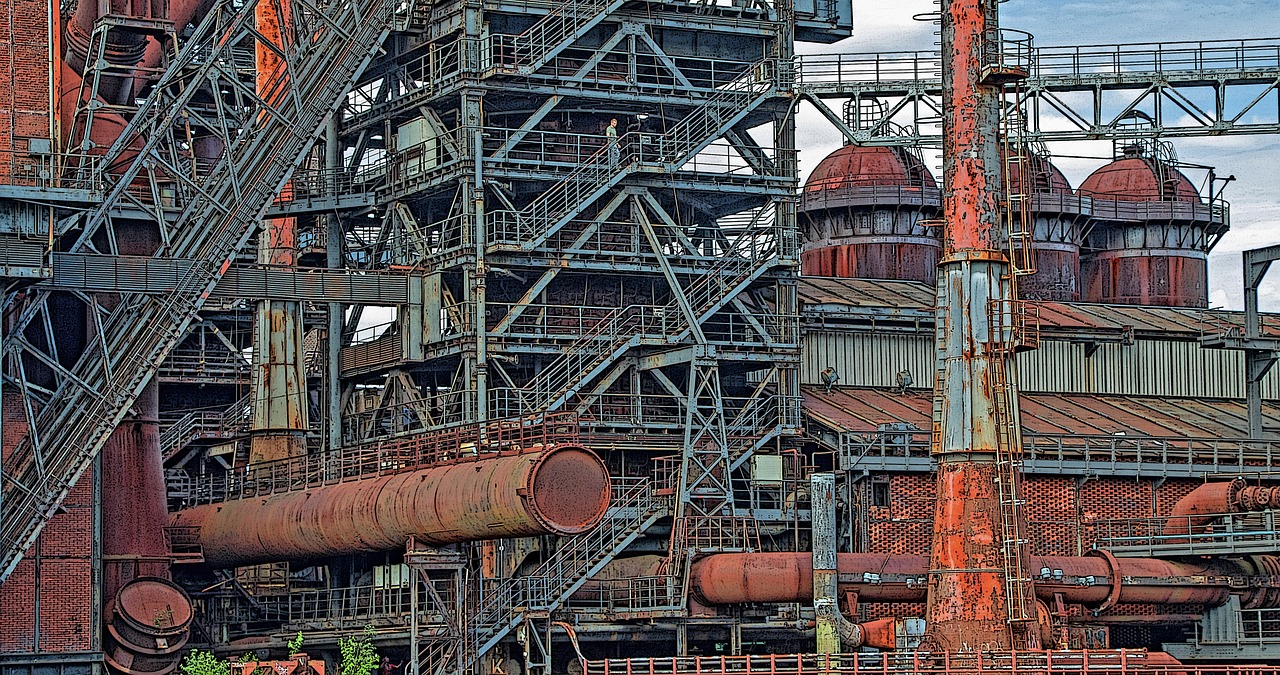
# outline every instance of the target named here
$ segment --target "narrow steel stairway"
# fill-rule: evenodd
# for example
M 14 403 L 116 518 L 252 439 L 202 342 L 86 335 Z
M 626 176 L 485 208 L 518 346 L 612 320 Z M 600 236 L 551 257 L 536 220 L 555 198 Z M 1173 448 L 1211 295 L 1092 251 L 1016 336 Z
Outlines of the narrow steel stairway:
M 535 72 L 549 62 L 561 51 L 596 26 L 606 17 L 624 4 L 626 0 L 572 0 L 558 3 L 554 9 L 519 35 L 494 35 L 494 61 L 501 69 L 524 74 Z
M 71 251 L 100 251 L 100 235 L 113 244 L 112 212 L 121 206 L 134 207 L 155 218 L 163 243 L 155 257 L 201 261 L 176 277 L 170 295 L 127 295 L 114 311 L 93 305 L 95 337 L 77 358 L 27 337 L 26 327 L 48 315 L 47 293 L 35 292 L 5 336 L 4 348 L 27 409 L 30 432 L 5 463 L 0 508 L 0 581 L 8 576 L 178 341 L 237 251 L 243 247 L 268 208 L 387 35 L 397 4 L 383 0 L 335 0 L 302 6 L 295 10 L 293 43 L 286 47 L 272 84 L 259 91 L 238 77 L 234 52 L 253 39 L 254 1 L 235 8 L 228 2 L 217 5 L 149 95 L 133 121 L 99 166 L 110 189 L 104 203 L 87 214 Z M 223 141 L 226 151 L 207 168 L 186 151 L 184 131 L 199 122 Z M 26 364 L 40 364 L 53 375 L 43 382 L 28 381 Z
M 519 392 L 524 413 L 530 414 L 559 409 L 586 383 L 595 377 L 625 351 L 639 344 L 646 338 L 682 338 L 692 326 L 676 302 L 664 306 L 634 305 L 617 309 L 601 320 L 566 349 L 561 357 L 544 369 Z M 724 307 L 762 273 L 776 258 L 782 242 L 774 242 L 773 246 L 757 247 L 751 237 L 741 237 L 733 250 L 727 251 L 715 266 L 699 275 L 683 292 L 699 323 Z
M 671 172 L 675 171 L 722 135 L 772 95 L 778 76 L 776 60 L 770 59 L 751 64 L 735 81 L 723 86 L 663 135 L 627 134 L 618 140 L 617 159 L 611 157 L 607 145 L 592 155 L 577 169 L 520 211 L 494 211 L 489 213 L 490 241 L 497 243 L 517 243 L 522 250 L 533 250 L 641 165 L 650 165 Z
M 472 617 L 470 637 L 473 642 L 462 664 L 464 672 L 522 622 L 526 613 L 546 614 L 557 609 L 588 580 L 655 522 L 669 513 L 669 500 L 656 495 L 649 481 L 640 479 L 614 488 L 615 496 L 605 520 L 591 532 L 563 541 L 561 547 L 532 573 L 499 582 L 483 595 L 480 604 Z

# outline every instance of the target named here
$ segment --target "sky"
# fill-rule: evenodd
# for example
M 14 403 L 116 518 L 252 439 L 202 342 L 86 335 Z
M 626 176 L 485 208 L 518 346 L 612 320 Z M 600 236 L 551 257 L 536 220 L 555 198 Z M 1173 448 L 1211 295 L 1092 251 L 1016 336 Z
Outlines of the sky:
M 1001 25 L 1033 33 L 1036 45 L 1047 46 L 1280 37 L 1280 0 L 1196 0 L 1011 0 L 1000 5 Z M 1232 205 L 1232 229 L 1209 255 L 1211 306 L 1238 309 L 1243 306 L 1241 283 L 1241 250 L 1280 243 L 1280 135 L 1171 139 L 1181 161 L 1216 167 L 1219 176 L 1236 175 L 1223 195 Z M 936 25 L 911 20 L 914 15 L 937 10 L 933 0 L 854 0 L 854 36 L 833 45 L 798 44 L 801 54 L 921 50 L 934 48 Z M 1055 162 L 1075 187 L 1110 156 L 1110 142 L 1051 143 Z M 798 123 L 802 175 L 842 143 L 838 132 L 811 109 L 802 111 Z M 1280 311 L 1280 265 L 1276 266 L 1261 289 L 1261 304 L 1265 311 Z M 1205 173 L 1187 173 L 1198 186 Z M 1066 154 L 1093 159 L 1065 158 Z

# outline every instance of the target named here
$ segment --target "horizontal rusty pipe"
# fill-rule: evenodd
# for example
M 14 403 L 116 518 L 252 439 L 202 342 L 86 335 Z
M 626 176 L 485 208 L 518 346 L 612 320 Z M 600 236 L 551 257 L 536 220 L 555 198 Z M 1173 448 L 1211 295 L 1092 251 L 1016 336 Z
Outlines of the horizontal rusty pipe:
M 427 545 L 547 534 L 570 535 L 587 531 L 600 522 L 609 506 L 611 483 L 606 467 L 595 454 L 579 446 L 560 446 L 543 452 L 497 457 L 263 497 L 195 507 L 173 514 L 172 525 L 198 528 L 198 539 L 209 566 L 226 567 L 402 548 L 410 536 Z
M 1239 560 L 1220 559 L 1202 563 L 1185 563 L 1143 558 L 1118 558 L 1104 554 L 1080 557 L 1031 557 L 1028 570 L 1036 575 L 1041 568 L 1051 570 L 1050 578 L 1036 580 L 1037 596 L 1051 600 L 1059 592 L 1067 602 L 1089 606 L 1100 611 L 1119 603 L 1146 604 L 1195 604 L 1214 607 L 1225 603 L 1243 577 L 1267 578 L 1267 584 L 1251 584 L 1241 595 L 1246 606 L 1261 607 L 1280 606 L 1280 593 L 1267 590 L 1267 585 L 1280 585 L 1280 559 L 1270 556 L 1254 556 Z M 710 605 L 724 604 L 805 602 L 812 601 L 812 572 L 809 553 L 714 554 L 695 563 L 691 577 L 692 591 L 697 601 Z M 860 600 L 870 602 L 918 602 L 925 599 L 929 566 L 927 556 L 860 553 L 841 553 L 838 557 L 838 582 L 842 591 L 857 591 Z

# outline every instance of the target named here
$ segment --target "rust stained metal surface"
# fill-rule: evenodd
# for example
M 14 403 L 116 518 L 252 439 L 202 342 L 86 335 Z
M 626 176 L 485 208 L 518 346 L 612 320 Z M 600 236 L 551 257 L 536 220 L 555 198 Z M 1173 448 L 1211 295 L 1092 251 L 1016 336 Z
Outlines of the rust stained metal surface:
M 211 566 L 222 567 L 396 549 L 411 537 L 428 545 L 547 534 L 570 535 L 584 532 L 597 524 L 608 509 L 611 489 L 607 468 L 595 454 L 580 446 L 565 445 L 540 453 L 498 457 L 383 476 L 261 498 L 249 498 L 188 509 L 174 514 L 171 525 L 198 528 L 198 538 L 206 560 Z
M 1028 560 L 1034 571 L 1046 569 L 1062 578 L 1040 581 L 1036 586 L 1036 596 L 1049 601 L 1060 594 L 1064 601 L 1104 611 L 1115 604 L 1190 604 L 1210 607 L 1224 604 L 1234 590 L 1246 605 L 1272 607 L 1280 600 L 1270 587 L 1280 581 L 1277 571 L 1280 560 L 1272 556 L 1254 556 L 1242 560 L 1222 559 L 1204 562 L 1181 562 L 1155 559 L 1091 556 L 1033 556 Z M 812 601 L 810 553 L 719 553 L 699 560 L 691 570 L 691 588 L 698 601 L 710 605 L 803 602 Z M 840 592 L 856 592 L 860 602 L 917 602 L 925 598 L 929 563 L 925 556 L 864 553 L 842 553 L 837 556 Z
M 1208 307 L 1208 285 L 1207 254 L 1203 251 L 1176 249 L 1121 249 L 1093 253 L 1081 262 L 1082 298 L 1090 302 L 1201 308 Z
M 171 673 L 177 668 L 181 651 L 188 641 L 193 614 L 190 600 L 182 590 L 167 580 L 154 578 L 138 578 L 127 583 L 107 605 L 108 617 L 105 656 L 107 663 L 113 670 L 134 675 Z
M 1195 438 L 1246 438 L 1244 402 L 1235 400 L 1152 397 L 1086 394 L 1021 394 L 1020 399 L 1023 430 L 1028 434 L 1083 436 L 1118 435 L 1172 439 Z M 902 422 L 927 432 L 930 422 L 932 399 L 930 392 L 910 391 L 904 394 L 888 389 L 843 387 L 826 394 L 820 387 L 804 387 L 803 392 L 806 415 L 834 431 L 875 433 L 880 424 Z M 1264 402 L 1264 412 L 1272 427 L 1280 427 L 1280 403 Z M 1270 431 L 1267 438 L 1277 440 L 1280 435 Z
M 251 463 L 285 459 L 306 453 L 306 431 L 309 425 L 302 329 L 301 303 L 263 299 L 256 307 L 253 376 L 254 407 L 249 456 Z M 297 265 L 299 238 L 297 218 L 288 217 L 267 220 L 259 238 L 258 263 L 274 266 L 293 266 Z M 265 0 L 255 6 L 255 27 L 269 43 L 286 52 L 293 47 L 291 0 Z M 269 101 L 283 94 L 281 84 L 287 77 L 282 58 L 261 40 L 255 43 L 257 92 Z M 276 203 L 293 201 L 292 184 L 287 182 Z
M 915 243 L 910 241 L 831 244 L 822 242 L 801 253 L 802 273 L 813 276 L 860 277 L 880 279 L 898 279 L 932 283 L 936 274 L 935 270 L 941 251 L 941 242 Z M 890 239 L 893 237 L 877 237 L 877 239 Z

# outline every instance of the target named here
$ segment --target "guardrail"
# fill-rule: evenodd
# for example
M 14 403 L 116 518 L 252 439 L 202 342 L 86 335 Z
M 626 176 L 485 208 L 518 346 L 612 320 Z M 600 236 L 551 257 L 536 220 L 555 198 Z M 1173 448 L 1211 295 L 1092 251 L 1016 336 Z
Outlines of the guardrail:
M 1051 434 L 1025 433 L 1022 461 L 1055 463 L 1074 462 L 1108 465 L 1125 464 L 1159 467 L 1178 466 L 1254 466 L 1262 468 L 1272 466 L 1280 457 L 1280 443 L 1245 439 L 1195 438 L 1166 438 L 1135 436 Z M 930 434 L 923 431 L 841 432 L 838 437 L 838 449 L 843 469 L 851 468 L 859 462 L 870 459 L 917 458 L 926 459 L 930 458 Z
M 1268 510 L 1255 512 L 1127 519 L 1108 519 L 1088 524 L 1096 534 L 1094 547 L 1119 552 L 1168 555 L 1179 553 L 1187 555 L 1208 554 L 1237 551 L 1280 550 L 1280 532 L 1277 528 L 1277 512 Z M 1176 525 L 1174 534 L 1166 534 L 1167 524 Z M 1208 524 L 1203 524 L 1207 518 L 1213 520 Z
M 1050 78 L 1074 79 L 1116 77 L 1127 75 L 1163 75 L 1175 73 L 1224 73 L 1280 69 L 1280 38 L 1244 40 L 1035 47 L 1018 59 L 1029 67 L 1031 79 Z M 805 85 L 861 85 L 890 82 L 941 81 L 941 55 L 932 51 L 808 55 L 796 57 L 796 83 L 799 88 Z
M 1125 650 L 1064 650 L 1036 652 L 974 652 L 958 653 L 915 651 L 881 653 L 824 655 L 812 654 L 781 654 L 750 656 L 718 656 L 581 660 L 586 675 L 723 675 L 727 673 L 762 675 L 828 675 L 834 673 L 854 675 L 976 675 L 981 673 L 1034 674 L 1041 675 L 1045 673 L 1185 675 L 1215 674 L 1268 675 L 1280 672 L 1280 666 L 1240 665 L 1198 665 L 1180 664 L 1162 654 Z
M 576 442 L 579 438 L 577 417 L 571 413 L 548 415 L 542 420 L 524 419 L 495 420 L 481 424 L 466 424 L 355 445 L 344 446 L 321 453 L 251 465 L 233 473 L 193 477 L 194 485 L 191 505 L 262 496 L 416 470 L 439 465 L 472 461 L 491 456 L 539 451 L 555 444 Z

